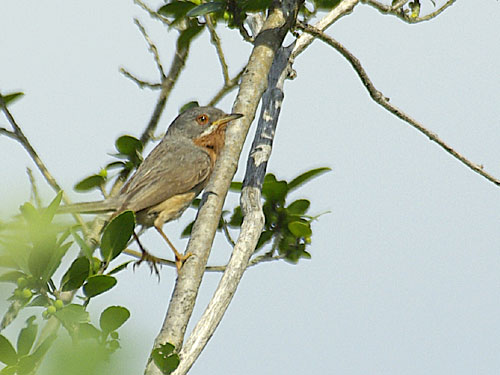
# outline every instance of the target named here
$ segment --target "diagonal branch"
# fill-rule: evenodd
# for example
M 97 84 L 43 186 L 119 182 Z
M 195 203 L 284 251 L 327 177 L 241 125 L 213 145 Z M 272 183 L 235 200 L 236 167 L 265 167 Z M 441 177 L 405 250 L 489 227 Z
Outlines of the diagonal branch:
M 44 177 L 47 182 L 52 188 L 56 192 L 62 191 L 62 189 L 43 162 L 29 141 L 24 134 L 11 113 L 8 109 L 3 99 L 0 94 L 0 108 L 4 113 L 12 127 L 13 131 L 2 128 L 3 129 L 0 133 L 8 136 L 13 139 L 17 140 L 24 148 L 27 152 Z M 82 227 L 84 231 L 87 231 L 87 227 L 80 215 L 74 213 L 73 216 Z M 71 203 L 69 199 L 63 191 L 62 198 L 66 205 Z
M 146 5 L 143 1 L 139 0 L 134 0 L 134 2 L 147 12 L 153 19 L 156 19 L 168 26 L 170 26 L 171 25 L 171 21 L 167 18 L 156 12 Z
M 222 48 L 221 41 L 216 31 L 210 14 L 205 16 L 205 20 L 211 37 L 211 42 L 216 47 L 217 55 L 221 65 L 224 81 L 224 85 L 227 85 L 230 80 L 229 75 L 228 68 Z
M 224 85 L 214 96 L 207 105 L 209 106 L 213 106 L 219 102 L 222 98 L 235 88 L 236 88 L 241 77 L 246 67 L 244 67 L 235 77 L 231 79 L 227 82 Z
M 400 1 L 393 5 L 386 5 L 379 2 L 375 0 L 360 0 L 364 3 L 373 7 L 383 14 L 389 14 L 394 15 L 406 22 L 410 24 L 418 23 L 430 20 L 436 17 L 453 4 L 457 0 L 449 0 L 439 8 L 433 12 L 421 17 L 412 17 L 408 15 L 404 12 L 402 8 L 408 1 Z
M 134 19 L 134 22 L 139 29 L 144 38 L 148 44 L 150 52 L 153 54 L 154 60 L 161 75 L 162 80 L 166 79 L 165 78 L 165 75 L 157 47 L 147 33 L 145 29 L 142 25 L 138 19 Z
M 474 163 L 458 152 L 435 134 L 426 128 L 419 122 L 411 117 L 396 106 L 390 103 L 388 98 L 378 91 L 362 66 L 359 60 L 339 42 L 312 26 L 308 25 L 298 24 L 297 26 L 306 32 L 318 38 L 334 48 L 343 56 L 347 59 L 358 75 L 367 90 L 374 101 L 390 112 L 416 129 L 428 137 L 432 141 L 436 143 L 447 152 L 460 161 L 475 172 L 479 174 L 498 186 L 500 186 L 500 180 L 484 170 L 482 165 Z

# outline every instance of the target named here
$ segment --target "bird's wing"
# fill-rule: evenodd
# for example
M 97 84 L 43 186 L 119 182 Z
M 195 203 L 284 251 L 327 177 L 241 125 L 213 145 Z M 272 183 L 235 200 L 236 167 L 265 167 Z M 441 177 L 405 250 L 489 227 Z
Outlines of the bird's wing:
M 138 169 L 121 191 L 123 205 L 121 210 L 129 209 L 136 212 L 156 205 L 175 195 L 196 190 L 195 194 L 202 190 L 207 182 L 212 170 L 210 158 L 206 152 L 193 144 L 190 140 L 182 138 L 171 138 L 167 137 L 157 145 L 141 164 Z

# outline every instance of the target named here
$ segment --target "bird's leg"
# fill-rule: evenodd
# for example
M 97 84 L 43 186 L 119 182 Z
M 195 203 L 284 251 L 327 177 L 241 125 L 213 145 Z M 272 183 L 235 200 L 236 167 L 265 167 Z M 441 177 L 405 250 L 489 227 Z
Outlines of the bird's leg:
M 183 264 L 192 254 L 190 252 L 184 255 L 179 252 L 165 234 L 160 226 L 156 225 L 155 226 L 156 229 L 159 233 L 165 240 L 168 244 L 174 253 L 175 255 L 175 260 L 177 271 L 179 272 Z
M 144 261 L 148 263 L 153 273 L 153 270 L 159 279 L 159 271 L 157 265 L 158 264 L 160 260 L 156 257 L 152 255 L 147 251 L 145 249 L 139 240 L 139 238 L 135 231 L 133 233 L 134 238 L 138 245 L 140 249 L 142 254 L 140 259 L 134 263 L 134 268 L 139 265 Z

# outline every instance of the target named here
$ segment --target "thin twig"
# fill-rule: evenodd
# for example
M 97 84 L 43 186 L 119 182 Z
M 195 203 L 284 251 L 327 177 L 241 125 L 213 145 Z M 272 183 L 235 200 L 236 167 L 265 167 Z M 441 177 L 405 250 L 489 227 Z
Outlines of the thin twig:
M 231 236 L 230 232 L 229 234 L 229 229 L 226 221 L 222 218 L 221 217 L 222 223 L 222 228 L 226 238 L 230 245 L 233 247 L 235 246 L 235 242 Z
M 221 44 L 221 40 L 216 31 L 210 14 L 205 16 L 205 20 L 211 37 L 211 43 L 215 46 L 217 53 L 221 66 L 224 80 L 224 84 L 227 85 L 230 80 L 229 75 L 228 68 L 222 48 Z
M 31 192 L 33 201 L 34 201 L 37 208 L 41 208 L 42 206 L 41 200 L 36 183 L 33 173 L 31 169 L 32 168 L 26 168 L 31 187 Z
M 0 128 L 0 134 L 2 134 L 15 140 L 19 140 L 16 134 L 13 132 L 5 128 Z
M 171 25 L 171 21 L 167 19 L 167 18 L 156 12 L 150 8 L 144 3 L 140 0 L 134 0 L 134 4 L 135 3 L 145 10 L 152 18 L 156 19 L 169 26 Z
M 58 192 L 62 190 L 60 186 L 51 174 L 29 141 L 24 134 L 5 104 L 3 99 L 0 95 L 0 108 L 4 113 L 13 129 L 13 133 L 7 130 L 3 133 L 18 141 L 25 149 L 44 177 L 47 182 L 52 188 L 54 191 Z M 79 214 L 73 213 L 72 215 L 82 227 L 84 231 L 87 231 L 87 226 Z M 66 205 L 71 203 L 63 191 L 62 198 Z M 11 136 L 15 133 L 15 137 Z
M 137 26 L 148 44 L 150 52 L 153 54 L 154 60 L 161 75 L 163 81 L 166 77 L 164 71 L 159 54 L 157 47 L 147 33 L 145 29 L 142 25 L 139 20 L 135 18 L 134 22 Z
M 226 83 L 224 85 L 214 96 L 210 101 L 207 106 L 213 106 L 219 102 L 222 98 L 235 88 L 237 87 L 242 74 L 245 70 L 245 66 L 235 77 L 231 79 Z
M 386 5 L 379 2 L 375 0 L 361 0 L 361 2 L 373 7 L 383 14 L 389 14 L 394 15 L 406 22 L 412 24 L 430 20 L 436 17 L 455 2 L 457 0 L 448 0 L 446 3 L 436 10 L 422 17 L 412 17 L 408 15 L 402 11 L 402 8 L 407 2 L 401 1 L 396 4 L 392 6 Z
M 436 143 L 447 152 L 460 161 L 475 172 L 479 174 L 495 184 L 500 187 L 500 180 L 485 171 L 482 165 L 474 163 L 455 150 L 441 139 L 434 133 L 429 130 L 416 120 L 391 103 L 374 85 L 368 76 L 365 70 L 358 59 L 340 43 L 331 37 L 310 25 L 305 25 L 298 23 L 297 26 L 307 32 L 323 41 L 337 50 L 341 55 L 345 57 L 354 69 L 374 101 L 396 116 L 404 121 L 428 137 L 432 141 Z
M 162 87 L 161 83 L 153 83 L 142 80 L 136 77 L 124 68 L 122 67 L 118 70 L 127 78 L 128 78 L 138 85 L 141 89 L 145 87 L 152 89 L 159 89 Z

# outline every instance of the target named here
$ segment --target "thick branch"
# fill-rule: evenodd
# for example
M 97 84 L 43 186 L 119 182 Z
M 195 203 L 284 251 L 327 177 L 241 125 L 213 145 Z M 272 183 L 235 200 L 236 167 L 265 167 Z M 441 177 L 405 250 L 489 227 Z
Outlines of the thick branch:
M 313 27 L 308 25 L 298 25 L 300 28 L 323 41 L 334 48 L 345 57 L 354 69 L 374 101 L 396 116 L 404 121 L 428 137 L 431 141 L 435 142 L 447 152 L 460 161 L 475 172 L 479 174 L 500 187 L 500 180 L 485 171 L 482 166 L 471 161 L 458 152 L 432 132 L 423 126 L 421 123 L 414 119 L 397 107 L 389 102 L 389 99 L 384 96 L 380 91 L 378 91 L 368 76 L 365 70 L 362 66 L 359 60 L 340 43 L 333 38 Z
M 187 249 L 193 254 L 186 262 L 180 272 L 163 326 L 155 342 L 155 347 L 163 343 L 169 342 L 175 345 L 177 349 L 181 347 L 186 328 L 191 315 L 219 220 L 224 200 L 237 167 L 239 156 L 250 125 L 253 120 L 258 104 L 267 85 L 267 76 L 276 53 L 295 18 L 300 1 L 284 2 L 290 7 L 286 9 L 276 7 L 270 10 L 269 15 L 262 30 L 256 39 L 254 48 L 242 78 L 238 95 L 233 108 L 233 112 L 242 113 L 245 117 L 237 121 L 228 129 L 225 149 L 218 161 L 214 173 L 203 197 L 203 201 L 198 214 Z M 146 370 L 146 374 L 161 374 L 154 364 L 150 362 Z M 184 370 L 190 367 L 190 363 L 183 364 L 181 359 L 181 365 Z M 183 373 L 178 369 L 178 374 Z

